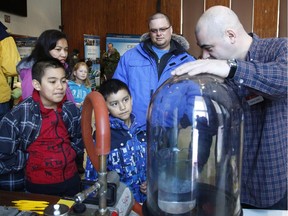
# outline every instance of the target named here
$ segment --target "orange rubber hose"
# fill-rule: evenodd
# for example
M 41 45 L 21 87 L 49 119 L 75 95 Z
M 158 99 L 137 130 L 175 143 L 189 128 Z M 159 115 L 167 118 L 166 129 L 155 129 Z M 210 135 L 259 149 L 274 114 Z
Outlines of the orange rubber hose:
M 111 138 L 110 129 L 109 116 L 107 107 L 105 101 L 103 97 L 99 92 L 93 91 L 86 96 L 83 104 L 82 113 L 81 125 L 82 135 L 85 147 L 88 154 L 92 163 L 96 170 L 99 170 L 99 164 L 98 155 L 108 155 L 110 151 L 110 136 Z M 96 134 L 95 138 L 96 140 L 96 144 L 94 144 L 92 134 L 91 122 L 92 118 L 92 111 L 94 110 L 95 121 L 96 127 Z

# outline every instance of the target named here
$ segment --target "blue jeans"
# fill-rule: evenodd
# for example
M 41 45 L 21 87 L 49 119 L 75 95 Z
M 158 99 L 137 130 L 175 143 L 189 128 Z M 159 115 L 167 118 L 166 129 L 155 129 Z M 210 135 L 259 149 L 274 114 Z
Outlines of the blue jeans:
M 10 111 L 10 102 L 8 101 L 9 102 L 1 103 L 0 104 L 0 122 L 1 120 L 4 116 L 4 115 Z

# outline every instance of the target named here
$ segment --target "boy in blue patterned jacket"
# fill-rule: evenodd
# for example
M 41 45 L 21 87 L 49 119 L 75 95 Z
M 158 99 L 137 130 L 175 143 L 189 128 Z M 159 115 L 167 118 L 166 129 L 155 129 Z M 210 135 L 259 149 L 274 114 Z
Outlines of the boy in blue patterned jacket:
M 147 152 L 146 131 L 140 128 L 144 125 L 138 125 L 136 121 L 135 117 L 132 113 L 132 100 L 130 92 L 126 84 L 119 80 L 115 79 L 111 79 L 101 84 L 99 91 L 104 97 L 110 114 L 111 140 L 111 151 L 107 157 L 107 167 L 108 171 L 116 171 L 120 177 L 120 181 L 126 184 L 131 190 L 136 201 L 142 203 L 146 200 L 146 156 Z M 97 173 L 88 157 L 87 159 L 85 177 L 88 180 L 96 180 Z

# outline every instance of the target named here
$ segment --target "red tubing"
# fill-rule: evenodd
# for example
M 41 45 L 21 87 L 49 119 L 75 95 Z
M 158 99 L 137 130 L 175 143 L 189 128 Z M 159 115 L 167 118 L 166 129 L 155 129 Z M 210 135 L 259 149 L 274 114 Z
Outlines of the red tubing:
M 85 147 L 91 161 L 96 170 L 99 170 L 99 155 L 108 155 L 110 151 L 110 136 L 111 138 L 110 129 L 109 116 L 107 107 L 105 101 L 103 97 L 99 92 L 93 91 L 86 96 L 84 102 L 82 110 L 82 117 L 81 121 L 82 135 Z M 92 128 L 91 124 L 92 120 L 92 110 L 94 110 L 95 121 L 96 127 L 96 134 L 95 138 L 96 140 L 96 144 L 94 144 L 92 136 Z
M 108 155 L 110 152 L 110 145 L 111 139 L 109 117 L 108 110 L 105 101 L 103 97 L 99 92 L 93 91 L 86 96 L 83 104 L 81 124 L 83 141 L 86 148 L 86 150 L 95 169 L 99 171 L 99 155 Z M 96 127 L 96 144 L 94 144 L 92 136 L 92 129 L 91 125 L 92 121 L 92 110 L 94 110 L 95 121 Z M 139 203 L 135 202 L 133 209 L 139 216 L 142 216 L 142 207 Z
M 135 201 L 134 206 L 133 204 L 132 210 L 140 216 L 143 216 L 142 209 L 142 205 Z

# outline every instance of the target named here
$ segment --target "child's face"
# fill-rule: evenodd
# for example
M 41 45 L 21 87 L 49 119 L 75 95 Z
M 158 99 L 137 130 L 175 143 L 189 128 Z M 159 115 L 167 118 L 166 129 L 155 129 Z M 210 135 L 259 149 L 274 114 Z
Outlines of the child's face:
M 76 81 L 84 82 L 87 78 L 88 72 L 87 67 L 83 66 L 81 66 L 77 69 L 79 70 L 74 71 L 73 73 L 76 78 Z
M 63 39 L 58 40 L 56 44 L 55 48 L 49 51 L 50 55 L 54 58 L 57 59 L 64 64 L 66 61 L 68 54 L 68 45 L 67 40 L 63 38 Z
M 122 89 L 115 94 L 114 93 L 108 96 L 106 100 L 106 103 L 109 111 L 111 115 L 124 121 L 125 123 L 125 121 L 130 119 L 130 115 L 132 111 L 132 101 L 131 97 L 126 90 Z
M 59 102 L 61 102 L 65 95 L 66 94 L 67 84 L 65 75 L 65 71 L 61 68 L 47 68 L 45 71 L 44 75 L 41 80 L 41 83 L 35 80 L 33 80 L 33 85 L 36 90 L 39 91 L 40 97 L 44 107 L 48 108 L 52 108 L 56 109 Z

